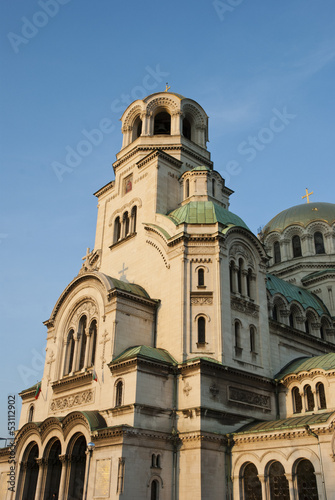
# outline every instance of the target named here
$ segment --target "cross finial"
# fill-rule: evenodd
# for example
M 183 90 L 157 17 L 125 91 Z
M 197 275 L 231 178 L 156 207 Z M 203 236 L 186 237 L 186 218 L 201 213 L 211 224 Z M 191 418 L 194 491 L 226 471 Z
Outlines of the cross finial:
M 306 188 L 306 195 L 302 196 L 302 199 L 307 198 L 307 203 L 310 203 L 309 198 L 309 196 L 313 194 L 313 191 L 309 193 L 308 192 L 308 188 Z
M 172 87 L 168 86 L 168 82 L 166 82 L 166 87 L 165 92 L 169 92 L 167 91 Z
M 90 248 L 87 248 L 87 249 L 85 257 L 82 257 L 82 261 L 83 260 L 88 263 L 89 262 Z

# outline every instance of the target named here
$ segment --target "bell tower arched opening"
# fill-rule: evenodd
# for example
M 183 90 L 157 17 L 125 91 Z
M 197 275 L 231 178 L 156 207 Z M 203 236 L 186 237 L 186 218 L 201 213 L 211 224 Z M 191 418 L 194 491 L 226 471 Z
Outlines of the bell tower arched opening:
M 170 135 L 171 133 L 171 117 L 169 113 L 165 111 L 161 111 L 155 116 L 154 121 L 154 135 Z

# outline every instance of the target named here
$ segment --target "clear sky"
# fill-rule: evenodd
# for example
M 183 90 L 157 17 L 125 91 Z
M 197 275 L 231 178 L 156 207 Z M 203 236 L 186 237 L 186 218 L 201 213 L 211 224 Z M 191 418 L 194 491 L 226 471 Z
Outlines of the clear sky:
M 171 1 L 49 0 L 3 0 L 0 5 L 1 95 L 1 151 L 0 276 L 1 348 L 0 437 L 7 437 L 7 395 L 15 394 L 40 380 L 45 356 L 46 330 L 41 321 L 47 320 L 60 293 L 77 274 L 87 247 L 94 248 L 97 201 L 91 194 L 113 179 L 112 164 L 121 145 L 120 117 L 130 101 L 164 89 L 167 80 L 172 90 L 198 101 L 209 115 L 210 141 L 208 145 L 215 167 L 226 179 L 226 184 L 236 192 L 231 198 L 231 210 L 241 216 L 254 233 L 281 210 L 300 203 L 307 187 L 313 192 L 312 201 L 334 202 L 335 0 L 261 0 Z M 102 121 L 108 126 L 88 151 L 81 146 L 86 134 L 100 126 Z M 75 158 L 69 153 L 79 148 L 81 155 Z

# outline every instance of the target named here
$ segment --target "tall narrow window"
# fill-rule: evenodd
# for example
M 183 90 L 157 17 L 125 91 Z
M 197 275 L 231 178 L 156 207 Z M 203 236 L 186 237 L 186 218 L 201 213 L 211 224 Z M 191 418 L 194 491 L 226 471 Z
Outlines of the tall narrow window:
M 91 349 L 90 358 L 90 366 L 94 366 L 95 358 L 96 345 L 97 337 L 97 324 L 96 320 L 94 320 L 91 322 L 90 329 L 90 343 Z
M 272 310 L 272 319 L 276 321 L 278 321 L 278 306 L 275 304 Z
M 292 390 L 292 394 L 293 412 L 296 413 L 301 413 L 302 411 L 302 400 L 298 387 L 294 387 Z
M 290 327 L 294 328 L 295 327 L 294 316 L 292 312 L 289 315 L 289 323 Z
M 310 334 L 310 328 L 309 321 L 310 320 L 306 319 L 305 324 L 305 330 L 307 334 Z
M 115 243 L 120 240 L 121 236 L 121 228 L 120 217 L 116 217 L 116 218 L 114 222 L 114 235 L 113 242 Z
M 29 409 L 28 422 L 32 422 L 34 417 L 34 406 L 32 405 Z
M 198 271 L 198 286 L 204 286 L 204 269 L 202 268 L 201 267 Z
M 125 212 L 123 215 L 123 237 L 126 237 L 129 233 L 129 217 L 128 212 Z
M 302 255 L 301 246 L 301 241 L 299 236 L 297 235 L 295 235 L 294 237 L 293 235 L 292 242 L 293 256 L 294 258 L 303 256 Z
M 183 121 L 183 136 L 188 139 L 191 140 L 191 126 L 190 121 L 186 118 L 184 118 Z
M 281 261 L 281 252 L 280 245 L 279 241 L 276 241 L 273 246 L 274 260 L 275 263 L 280 263 Z
M 229 266 L 229 270 L 230 286 L 230 291 L 231 293 L 234 292 L 234 286 L 233 282 L 234 272 L 234 263 L 235 262 L 231 261 Z
M 205 333 L 206 323 L 205 318 L 201 316 L 201 317 L 198 318 L 198 344 L 205 344 L 206 332 Z
M 190 194 L 189 191 L 189 179 L 186 179 L 185 184 L 185 198 L 188 198 Z
M 254 353 L 256 353 L 256 335 L 255 328 L 252 326 L 251 325 L 249 333 L 250 337 L 250 351 Z
M 247 295 L 250 299 L 251 297 L 251 289 L 252 273 L 251 269 L 249 269 L 247 274 L 246 277 Z
M 133 141 L 139 137 L 141 137 L 140 136 L 142 132 L 142 121 L 140 117 L 138 116 L 135 121 L 133 127 L 132 139 Z
M 215 179 L 212 179 L 212 196 L 215 197 Z
M 238 291 L 241 295 L 242 291 L 242 278 L 243 260 L 241 259 L 239 259 L 239 264 L 237 277 L 238 281 Z
M 80 320 L 79 325 L 79 329 L 80 341 L 79 339 L 80 345 L 80 351 L 79 368 L 77 369 L 81 370 L 84 366 L 85 362 L 86 348 L 87 343 L 86 326 L 86 316 L 83 316 Z
M 315 253 L 318 254 L 324 254 L 325 252 L 324 242 L 322 233 L 320 232 L 316 232 L 315 234 L 314 232 L 314 237 Z
M 64 375 L 66 375 L 72 372 L 73 370 L 74 346 L 75 347 L 74 335 L 74 331 L 70 330 L 67 337 L 66 348 L 65 358 Z
M 115 406 L 117 407 L 122 406 L 123 392 L 123 383 L 121 380 L 117 382 L 116 389 Z
M 241 349 L 241 344 L 240 327 L 240 323 L 237 321 L 235 321 L 234 328 L 234 334 L 235 348 L 240 349 Z
M 134 205 L 131 211 L 131 233 L 135 233 L 136 231 L 137 213 L 137 207 L 135 206 Z
M 158 493 L 159 495 L 159 487 L 158 482 L 157 480 L 153 480 L 151 484 L 151 500 L 158 500 L 159 498 Z
M 325 391 L 323 383 L 318 383 L 316 387 L 316 391 L 318 402 L 318 408 L 321 409 L 325 409 L 327 408 L 326 401 Z
M 306 411 L 313 411 L 314 409 L 315 404 L 314 400 L 314 396 L 311 388 L 310 385 L 306 385 L 304 388 L 305 405 Z

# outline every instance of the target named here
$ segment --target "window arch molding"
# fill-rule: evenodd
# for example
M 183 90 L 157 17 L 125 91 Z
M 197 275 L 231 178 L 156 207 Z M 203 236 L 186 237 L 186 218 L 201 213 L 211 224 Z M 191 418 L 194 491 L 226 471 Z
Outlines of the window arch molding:
M 99 308 L 95 300 L 90 297 L 84 297 L 77 304 L 72 307 L 72 313 L 66 322 L 63 331 L 63 356 L 61 357 L 60 376 L 62 377 L 82 368 L 90 368 L 93 357 L 92 349 L 97 347 L 97 339 L 99 324 Z M 94 321 L 96 325 L 95 339 L 92 333 L 91 326 Z M 85 325 L 83 319 L 86 318 Z
M 124 404 L 125 382 L 123 378 L 119 377 L 120 378 L 117 378 L 114 384 L 114 406 L 115 408 L 120 407 L 124 405 Z
M 150 477 L 147 482 L 147 487 L 149 488 L 154 480 L 158 481 L 160 488 L 164 488 L 164 482 L 160 475 L 153 473 Z
M 27 416 L 27 422 L 29 423 L 34 421 L 34 417 L 35 409 L 34 404 L 31 404 L 28 409 Z
M 206 274 L 210 273 L 209 272 L 209 268 L 206 266 L 204 265 L 200 265 L 195 267 L 194 272 L 197 276 L 196 281 L 198 287 L 206 287 Z

